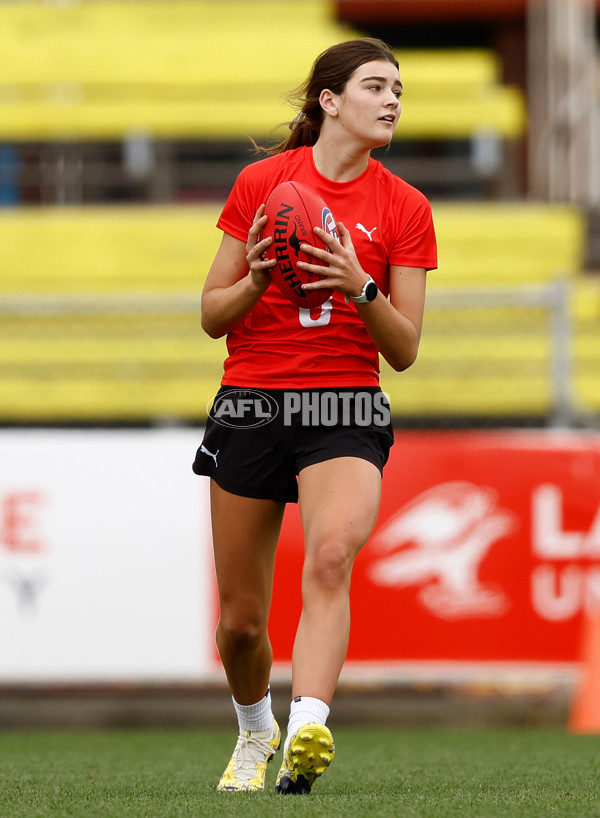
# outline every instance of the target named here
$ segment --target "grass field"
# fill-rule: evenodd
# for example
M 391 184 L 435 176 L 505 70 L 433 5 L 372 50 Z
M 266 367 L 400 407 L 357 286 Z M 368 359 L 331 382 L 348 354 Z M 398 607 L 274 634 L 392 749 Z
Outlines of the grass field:
M 279 753 L 269 770 L 265 793 L 216 794 L 215 786 L 233 747 L 234 734 L 221 731 L 165 731 L 6 733 L 0 737 L 0 816 L 10 818 L 57 816 L 120 818 L 183 818 L 203 816 L 243 816 L 247 818 L 269 818 L 273 816 L 304 816 L 308 818 L 350 816 L 361 818 L 396 816 L 483 818 L 570 816 L 589 818 L 600 815 L 600 736 L 577 737 L 558 731 L 488 731 L 336 729 L 337 754 L 334 763 L 309 796 L 278 796 L 272 791 L 280 757 Z

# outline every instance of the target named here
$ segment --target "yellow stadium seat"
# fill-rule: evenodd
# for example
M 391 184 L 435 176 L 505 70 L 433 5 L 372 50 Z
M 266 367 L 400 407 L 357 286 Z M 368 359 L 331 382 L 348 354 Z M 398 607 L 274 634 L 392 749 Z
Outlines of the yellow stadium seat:
M 552 413 L 553 403 L 551 372 L 551 343 L 547 312 L 522 311 L 520 323 L 517 314 L 511 318 L 509 310 L 495 315 L 488 310 L 475 306 L 456 311 L 452 314 L 427 312 L 419 356 L 414 366 L 402 374 L 392 373 L 384 362 L 382 369 L 382 388 L 390 394 L 394 416 L 421 418 L 449 417 L 486 418 L 542 416 Z
M 416 364 L 402 375 L 395 374 L 384 364 L 382 368 L 382 386 L 391 396 L 395 417 L 506 417 L 549 416 L 557 408 L 553 384 L 553 357 L 556 353 L 552 334 L 553 316 L 547 307 L 482 308 L 475 304 L 467 308 L 447 309 L 427 309 L 420 352 Z M 570 389 L 574 413 L 583 417 L 600 411 L 600 280 L 581 276 L 571 278 L 568 290 L 569 304 L 571 371 Z
M 69 421 L 120 421 L 143 422 L 168 419 L 195 419 L 206 415 L 208 402 L 218 388 L 225 354 L 225 343 L 208 338 L 201 329 L 199 305 L 183 314 L 172 310 L 169 303 L 158 298 L 153 311 L 108 313 L 101 303 L 88 302 L 88 310 L 64 309 L 39 315 L 34 304 L 19 313 L 3 314 L 0 329 L 0 369 L 4 386 L 0 393 L 0 417 L 5 420 L 22 422 Z
M 539 283 L 574 274 L 582 268 L 585 242 L 586 220 L 580 209 L 572 206 L 529 203 L 436 203 L 433 208 L 438 242 L 439 260 L 439 271 L 430 274 L 430 287 L 500 285 Z
M 573 346 L 574 360 L 574 397 L 580 407 L 587 412 L 600 412 L 600 278 L 596 277 L 583 278 L 576 282 L 572 296 L 572 318 L 574 330 Z
M 220 207 L 123 207 L 55 208 L 0 210 L 0 244 L 3 248 L 3 262 L 0 266 L 0 293 L 81 293 L 90 292 L 199 291 L 220 239 L 215 226 Z
M 582 337 L 579 317 L 583 310 L 600 312 L 598 298 L 593 309 L 585 280 L 580 278 L 585 240 L 585 217 L 576 207 L 540 204 L 437 204 L 433 207 L 438 240 L 439 269 L 428 275 L 428 290 L 442 302 L 444 293 L 448 293 L 446 309 L 427 309 L 420 353 L 415 366 L 399 376 L 383 364 L 382 385 L 391 395 L 394 414 L 409 417 L 463 416 L 476 418 L 542 416 L 553 413 L 551 318 L 548 309 L 465 306 L 451 308 L 451 296 L 470 288 L 515 288 L 550 284 L 560 278 L 572 280 L 574 303 L 579 305 L 573 316 L 577 368 L 585 349 L 593 358 L 596 372 L 600 372 L 600 344 L 591 343 L 589 329 Z M 581 404 L 600 408 L 599 391 L 589 365 L 586 376 L 577 377 L 575 388 L 581 395 Z
M 7 140 L 113 140 L 139 130 L 157 138 L 224 139 L 266 138 L 280 124 L 295 114 L 283 97 L 305 79 L 316 54 L 333 44 L 359 35 L 334 20 L 334 4 L 323 0 L 232 1 L 187 0 L 119 2 L 99 0 L 93 3 L 51 4 L 25 0 L 17 4 L 0 4 L 0 138 Z M 404 117 L 395 138 L 467 138 L 485 129 L 505 138 L 516 138 L 524 132 L 526 116 L 521 92 L 499 84 L 498 59 L 488 50 L 447 51 L 405 51 L 397 54 L 406 91 Z
M 4 386 L 0 393 L 0 419 L 16 421 L 143 421 L 168 418 L 195 419 L 205 417 L 207 404 L 219 384 L 225 352 L 224 341 L 212 341 L 200 329 L 199 294 L 221 236 L 215 226 L 219 206 L 0 210 L 0 241 L 4 259 L 0 271 L 0 369 Z M 517 417 L 549 414 L 554 402 L 550 375 L 552 348 L 547 308 L 452 307 L 450 296 L 470 288 L 538 286 L 550 283 L 560 274 L 571 280 L 575 398 L 584 410 L 600 411 L 600 282 L 580 276 L 584 233 L 581 214 L 574 208 L 545 205 L 433 205 L 439 243 L 440 269 L 429 274 L 430 299 L 419 357 L 415 365 L 405 373 L 393 373 L 383 364 L 382 385 L 391 395 L 395 417 Z
M 221 206 L 168 206 L 164 207 L 103 207 L 0 210 L 0 245 L 3 249 L 3 263 L 0 267 L 0 293 L 41 292 L 124 292 L 199 290 L 221 238 L 215 226 Z M 461 286 L 503 285 L 546 282 L 560 276 L 572 275 L 582 268 L 586 220 L 578 208 L 560 205 L 484 203 L 470 204 L 434 203 L 433 209 L 438 240 L 439 270 L 429 275 L 429 288 Z

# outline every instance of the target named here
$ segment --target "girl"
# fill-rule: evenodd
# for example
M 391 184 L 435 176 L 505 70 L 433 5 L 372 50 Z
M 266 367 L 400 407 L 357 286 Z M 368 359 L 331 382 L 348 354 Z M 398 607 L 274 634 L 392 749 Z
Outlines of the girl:
M 228 353 L 222 381 L 193 470 L 211 477 L 211 514 L 220 610 L 216 638 L 239 722 L 239 739 L 217 789 L 226 791 L 263 790 L 266 765 L 280 745 L 280 730 L 272 714 L 269 687 L 272 652 L 267 630 L 275 554 L 286 502 L 299 502 L 305 542 L 302 578 L 302 612 L 295 634 L 292 663 L 292 698 L 283 760 L 276 784 L 277 793 L 306 794 L 334 757 L 334 741 L 325 721 L 347 650 L 350 623 L 349 590 L 353 561 L 372 531 L 379 508 L 382 471 L 393 442 L 389 408 L 379 386 L 379 353 L 397 372 L 408 368 L 416 359 L 422 326 L 427 271 L 437 266 L 435 239 L 430 207 L 425 197 L 369 156 L 372 149 L 389 143 L 399 119 L 402 87 L 394 54 L 379 40 L 359 39 L 334 45 L 318 57 L 302 90 L 302 105 L 286 141 L 264 152 L 271 154 L 241 171 L 217 224 L 225 232 L 205 284 L 202 300 L 202 326 L 211 337 L 227 336 Z M 339 240 L 317 227 L 315 231 L 331 252 L 303 245 L 313 262 L 302 265 L 321 277 L 305 289 L 332 288 L 335 293 L 317 310 L 298 309 L 270 284 L 269 272 L 275 262 L 265 257 L 272 239 L 260 237 L 266 223 L 263 206 L 274 186 L 289 179 L 308 185 L 320 194 L 337 219 Z

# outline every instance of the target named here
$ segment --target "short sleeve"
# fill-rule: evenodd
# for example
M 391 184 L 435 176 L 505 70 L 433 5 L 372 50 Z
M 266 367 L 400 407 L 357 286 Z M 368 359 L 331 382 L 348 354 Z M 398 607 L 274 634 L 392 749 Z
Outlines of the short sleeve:
M 410 196 L 406 197 L 403 202 L 397 217 L 396 239 L 390 254 L 390 264 L 399 266 L 420 267 L 430 270 L 438 268 L 437 245 L 432 213 L 430 204 L 426 197 L 417 190 L 413 189 Z
M 228 197 L 217 223 L 217 227 L 241 241 L 246 242 L 249 230 L 253 223 L 256 212 L 261 203 L 260 198 L 261 191 L 256 179 L 256 167 L 259 163 L 245 167 L 240 173 Z

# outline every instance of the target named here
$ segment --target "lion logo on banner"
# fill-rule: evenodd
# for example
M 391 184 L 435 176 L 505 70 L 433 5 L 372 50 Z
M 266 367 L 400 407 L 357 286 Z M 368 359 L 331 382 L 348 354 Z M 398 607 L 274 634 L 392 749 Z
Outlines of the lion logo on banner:
M 420 584 L 419 598 L 423 605 L 439 618 L 452 619 L 501 616 L 506 610 L 510 602 L 502 590 L 490 584 L 484 585 L 478 578 L 479 566 L 492 544 L 516 527 L 515 514 L 497 507 L 497 496 L 493 489 L 459 481 L 437 485 L 418 496 L 394 514 L 372 539 L 370 549 L 377 557 L 368 569 L 374 584 L 402 588 Z

